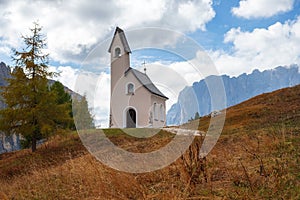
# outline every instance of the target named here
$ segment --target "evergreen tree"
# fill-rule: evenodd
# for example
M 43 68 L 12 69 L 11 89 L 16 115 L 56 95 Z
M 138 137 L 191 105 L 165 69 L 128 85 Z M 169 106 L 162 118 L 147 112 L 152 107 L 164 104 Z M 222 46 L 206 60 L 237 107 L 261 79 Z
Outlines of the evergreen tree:
M 50 90 L 54 92 L 56 95 L 56 102 L 59 107 L 61 107 L 61 109 L 66 109 L 68 110 L 69 118 L 70 116 L 69 120 L 57 121 L 57 124 L 61 126 L 62 128 L 66 129 L 70 129 L 75 130 L 75 126 L 73 118 L 72 107 L 72 99 L 70 94 L 65 91 L 65 88 L 63 84 L 58 81 L 55 81 L 51 86 Z
M 77 130 L 79 130 L 90 129 L 95 128 L 93 117 L 90 112 L 88 107 L 88 103 L 85 96 L 81 97 L 83 98 L 74 98 L 73 101 L 73 115 Z
M 71 95 L 65 91 L 65 88 L 63 84 L 58 81 L 55 81 L 51 86 L 51 88 L 50 86 L 51 91 L 55 91 L 57 95 L 57 99 L 56 100 L 57 104 L 61 104 L 70 103 L 72 102 L 71 97 Z
M 26 47 L 21 51 L 14 50 L 14 54 L 13 58 L 16 64 L 15 68 L 10 79 L 8 79 L 8 85 L 2 88 L 2 96 L 7 107 L 0 111 L 0 129 L 7 134 L 21 134 L 25 141 L 25 145 L 31 146 L 33 152 L 36 151 L 36 145 L 38 140 L 47 137 L 53 133 L 57 127 L 56 121 L 63 121 L 69 119 L 68 111 L 57 104 L 57 97 L 55 92 L 51 92 L 48 86 L 48 77 L 52 77 L 54 74 L 48 71 L 48 54 L 43 53 L 46 46 L 45 40 L 41 33 L 41 27 L 36 22 L 31 30 L 32 36 L 22 36 Z

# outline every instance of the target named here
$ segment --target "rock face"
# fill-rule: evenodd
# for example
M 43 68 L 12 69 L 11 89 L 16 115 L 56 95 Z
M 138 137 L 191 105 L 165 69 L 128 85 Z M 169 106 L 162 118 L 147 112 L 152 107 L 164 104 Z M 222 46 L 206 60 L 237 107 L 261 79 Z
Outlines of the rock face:
M 0 62 L 0 84 L 1 86 L 6 85 L 6 83 L 5 78 L 9 78 L 11 73 L 10 68 L 11 67 L 6 66 L 6 64 L 2 62 Z
M 17 150 L 21 149 L 20 142 L 20 136 L 15 134 L 14 135 L 6 136 L 5 134 L 1 133 L 0 134 L 0 154 L 3 153 Z
M 255 70 L 250 74 L 243 74 L 237 77 L 230 77 L 226 75 L 219 76 L 210 76 L 198 82 L 193 83 L 193 85 L 189 87 L 185 87 L 180 93 L 176 104 L 171 107 L 167 114 L 167 125 L 178 125 L 186 122 L 193 117 L 198 110 L 200 116 L 206 115 L 215 110 L 220 110 L 231 106 L 263 93 L 269 92 L 283 88 L 293 86 L 300 84 L 300 67 L 296 65 L 292 65 L 288 67 L 282 67 L 280 66 L 272 70 L 266 70 L 262 72 Z M 226 97 L 226 104 L 222 107 L 216 108 L 212 108 L 211 97 L 206 82 L 212 83 L 221 79 L 223 81 Z
M 5 86 L 6 86 L 7 82 L 6 83 L 6 79 L 11 77 L 10 67 L 6 66 L 6 64 L 2 62 L 0 64 L 0 87 Z M 4 108 L 5 105 L 4 104 L 2 100 L 0 98 L 0 109 Z
M 6 136 L 4 133 L 0 132 L 0 153 L 8 152 L 10 151 L 19 150 L 20 148 L 20 139 L 19 135 L 16 135 Z M 0 87 L 8 85 L 7 84 L 6 79 L 11 77 L 11 72 L 10 67 L 6 66 L 6 64 L 2 62 L 0 64 Z M 0 99 L 0 109 L 3 109 L 5 106 L 4 102 Z

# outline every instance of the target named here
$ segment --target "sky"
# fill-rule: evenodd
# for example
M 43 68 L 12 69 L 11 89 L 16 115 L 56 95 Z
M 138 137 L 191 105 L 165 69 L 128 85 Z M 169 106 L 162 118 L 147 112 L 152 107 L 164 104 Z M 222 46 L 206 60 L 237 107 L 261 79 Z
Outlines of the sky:
M 272 69 L 278 66 L 289 66 L 293 64 L 300 64 L 300 0 L 196 0 L 192 1 L 182 0 L 114 0 L 110 1 L 100 0 L 67 0 L 41 0 L 37 1 L 29 0 L 0 0 L 0 60 L 13 67 L 11 48 L 20 50 L 24 47 L 21 36 L 30 34 L 29 28 L 33 26 L 33 22 L 37 22 L 43 27 L 42 31 L 47 39 L 47 52 L 51 55 L 49 64 L 51 70 L 60 72 L 60 77 L 55 78 L 71 89 L 82 94 L 86 94 L 96 119 L 96 124 L 106 128 L 108 121 L 110 86 L 110 57 L 107 51 L 116 26 L 121 27 L 125 32 L 132 51 L 131 58 L 131 66 L 140 70 L 145 67 L 141 63 L 146 62 L 147 73 L 156 85 L 170 98 L 167 103 L 167 109 L 175 102 L 180 91 L 186 86 L 211 74 L 226 74 L 230 76 L 237 76 L 243 73 L 250 73 L 255 69 L 263 70 Z

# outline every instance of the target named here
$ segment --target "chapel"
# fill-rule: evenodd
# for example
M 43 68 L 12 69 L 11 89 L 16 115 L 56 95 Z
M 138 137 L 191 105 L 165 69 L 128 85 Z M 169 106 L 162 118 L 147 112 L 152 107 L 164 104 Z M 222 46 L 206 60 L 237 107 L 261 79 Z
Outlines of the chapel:
M 157 128 L 164 127 L 166 123 L 166 101 L 168 98 L 157 88 L 146 74 L 146 70 L 142 72 L 130 66 L 130 56 L 131 50 L 123 30 L 118 27 L 116 27 L 112 40 L 108 50 L 111 58 L 111 87 L 110 110 L 110 119 L 109 126 L 112 128 L 141 128 L 145 127 L 152 128 Z

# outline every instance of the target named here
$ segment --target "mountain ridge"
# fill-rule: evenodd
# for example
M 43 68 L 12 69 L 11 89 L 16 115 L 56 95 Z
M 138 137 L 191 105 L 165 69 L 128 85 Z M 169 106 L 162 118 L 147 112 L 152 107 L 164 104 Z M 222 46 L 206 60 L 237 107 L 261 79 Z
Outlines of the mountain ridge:
M 274 69 L 261 71 L 255 69 L 249 74 L 244 73 L 236 77 L 230 77 L 227 75 L 216 76 L 216 75 L 209 76 L 203 79 L 198 82 L 194 82 L 192 86 L 185 87 L 179 94 L 177 102 L 173 104 L 167 113 L 167 125 L 177 125 L 185 123 L 189 120 L 194 117 L 196 112 L 199 112 L 200 116 L 206 115 L 216 110 L 221 110 L 237 104 L 257 95 L 296 85 L 300 83 L 300 70 L 298 65 L 291 65 L 287 67 L 279 66 Z M 209 89 L 206 84 L 206 82 L 213 83 L 221 80 L 223 81 L 226 97 L 226 105 L 222 107 L 212 108 L 212 104 Z

